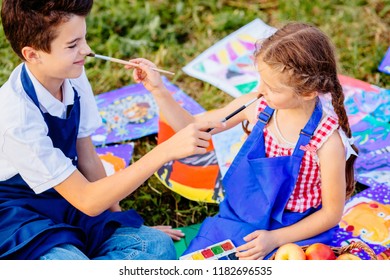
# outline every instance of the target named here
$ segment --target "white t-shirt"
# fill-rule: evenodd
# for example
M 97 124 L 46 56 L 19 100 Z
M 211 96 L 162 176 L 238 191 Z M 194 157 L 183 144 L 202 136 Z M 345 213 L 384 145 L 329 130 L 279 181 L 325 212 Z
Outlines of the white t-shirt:
M 58 148 L 54 148 L 51 139 L 47 136 L 48 128 L 40 111 L 23 89 L 20 77 L 22 64 L 13 71 L 8 80 L 0 89 L 0 181 L 4 181 L 18 174 L 22 177 L 35 193 L 40 193 L 57 185 L 70 176 L 76 168 L 68 158 Z M 101 119 L 99 115 L 95 99 L 90 85 L 84 72 L 78 79 L 65 80 L 63 86 L 63 102 L 56 99 L 36 80 L 26 67 L 27 72 L 34 86 L 40 106 L 42 111 L 61 118 L 65 117 L 67 105 L 73 104 L 74 96 L 73 86 L 80 97 L 80 121 L 78 138 L 90 136 L 101 124 Z

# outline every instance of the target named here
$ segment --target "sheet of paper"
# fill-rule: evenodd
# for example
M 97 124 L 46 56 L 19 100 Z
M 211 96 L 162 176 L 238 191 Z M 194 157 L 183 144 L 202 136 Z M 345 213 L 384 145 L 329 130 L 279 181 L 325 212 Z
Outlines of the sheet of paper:
M 234 97 L 251 92 L 256 89 L 259 79 L 257 72 L 254 65 L 253 54 L 255 47 L 256 40 L 267 38 L 277 30 L 273 27 L 269 26 L 259 19 L 256 19 L 234 32 L 206 50 L 183 68 L 183 71 L 189 75 L 209 83 L 219 88 Z

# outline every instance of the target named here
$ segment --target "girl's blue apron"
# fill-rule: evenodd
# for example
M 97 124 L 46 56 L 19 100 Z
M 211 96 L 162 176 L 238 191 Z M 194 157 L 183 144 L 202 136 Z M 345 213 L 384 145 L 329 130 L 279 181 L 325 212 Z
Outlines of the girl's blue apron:
M 37 259 L 48 250 L 58 245 L 66 243 L 75 245 L 91 258 L 95 256 L 100 245 L 121 225 L 125 226 L 140 227 L 143 223 L 142 218 L 133 210 L 125 212 L 114 212 L 106 211 L 95 217 L 87 216 L 75 208 L 52 188 L 38 195 L 31 190 L 19 174 L 7 180 L 0 182 L 0 259 Z M 72 160 L 73 164 L 77 167 L 77 157 L 76 144 L 80 118 L 80 98 L 74 88 L 74 104 L 68 106 L 68 115 L 66 119 L 61 119 L 41 111 L 49 130 L 48 135 L 52 140 L 54 147 L 61 149 L 64 154 Z M 34 87 L 23 64 L 21 75 L 23 88 L 38 108 L 40 108 Z
M 257 123 L 228 170 L 223 180 L 225 191 L 225 197 L 220 206 L 219 212 L 216 216 L 207 218 L 202 224 L 198 234 L 192 241 L 183 255 L 199 250 L 229 238 L 237 246 L 244 244 L 243 237 L 257 230 L 272 230 L 288 226 L 295 223 L 319 209 L 312 208 L 302 213 L 287 211 L 285 207 L 291 195 L 297 180 L 304 152 L 301 147 L 308 144 L 322 117 L 322 106 L 318 99 L 312 115 L 305 127 L 301 131 L 300 136 L 292 155 L 267 158 L 265 152 L 264 129 L 275 110 L 268 107 L 259 114 L 259 118 Z M 319 235 L 296 243 L 300 245 L 304 245 L 319 242 L 330 244 L 337 227 L 335 227 Z M 272 251 L 266 258 L 270 257 Z

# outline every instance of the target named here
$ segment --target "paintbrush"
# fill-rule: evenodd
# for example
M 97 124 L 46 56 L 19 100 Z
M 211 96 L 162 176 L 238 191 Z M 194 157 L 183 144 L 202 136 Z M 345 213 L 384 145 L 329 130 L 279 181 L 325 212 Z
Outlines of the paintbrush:
M 221 122 L 225 122 L 231 118 L 236 115 L 243 110 L 253 103 L 257 100 L 258 100 L 259 97 L 257 97 L 253 99 L 236 110 L 227 116 L 223 119 L 222 118 Z M 215 128 L 210 128 L 205 131 L 208 132 L 209 132 L 213 130 Z
M 98 58 L 104 60 L 118 63 L 135 67 L 139 67 L 139 65 L 135 63 L 132 63 L 128 61 L 111 57 L 100 55 L 96 54 L 91 52 L 91 53 L 86 56 Z M 171 75 L 175 75 L 175 73 L 165 70 L 160 69 L 158 68 L 152 67 L 151 69 L 158 72 Z

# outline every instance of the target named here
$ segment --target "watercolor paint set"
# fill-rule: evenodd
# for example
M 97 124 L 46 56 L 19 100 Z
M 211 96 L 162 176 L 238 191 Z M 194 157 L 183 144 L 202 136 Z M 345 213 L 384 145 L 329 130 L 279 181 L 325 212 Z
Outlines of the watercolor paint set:
M 238 259 L 235 257 L 236 249 L 236 248 L 231 240 L 224 240 L 224 241 L 214 244 L 204 249 L 199 250 L 194 252 L 180 257 L 179 259 L 182 260 L 216 260 L 221 259 L 234 260 Z

